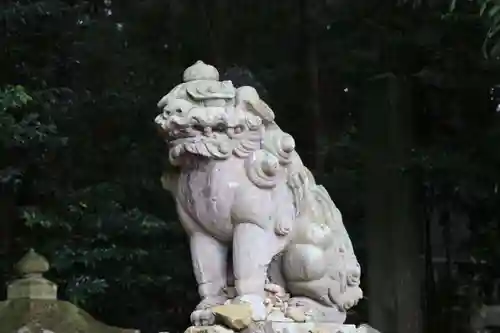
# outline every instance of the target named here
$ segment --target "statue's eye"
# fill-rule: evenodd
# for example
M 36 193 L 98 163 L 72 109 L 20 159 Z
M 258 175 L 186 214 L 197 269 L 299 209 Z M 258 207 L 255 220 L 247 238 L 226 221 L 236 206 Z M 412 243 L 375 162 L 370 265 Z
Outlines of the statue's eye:
M 178 108 L 177 110 L 176 108 L 176 113 L 181 114 L 182 113 L 182 109 Z
M 221 132 L 225 132 L 227 128 L 225 125 L 226 124 L 219 123 L 221 124 L 217 124 L 213 129 L 214 131 Z
M 196 131 L 202 132 L 204 131 L 204 127 L 203 126 L 199 124 L 195 124 L 194 126 L 193 124 L 193 129 L 198 130 Z

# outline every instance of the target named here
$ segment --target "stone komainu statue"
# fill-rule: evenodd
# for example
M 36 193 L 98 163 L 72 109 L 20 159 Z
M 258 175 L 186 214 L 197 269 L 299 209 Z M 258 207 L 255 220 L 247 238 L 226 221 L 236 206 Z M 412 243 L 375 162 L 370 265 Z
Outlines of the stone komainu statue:
M 155 120 L 168 145 L 170 162 L 176 169 L 165 173 L 162 179 L 163 186 L 174 195 L 180 220 L 189 237 L 193 265 L 201 301 L 190 317 L 194 325 L 211 325 L 210 308 L 228 302 L 245 302 L 251 306 L 254 321 L 265 320 L 269 314 L 268 299 L 269 292 L 279 289 L 289 294 L 286 304 L 288 308 L 301 308 L 308 319 L 316 321 L 344 322 L 346 310 L 355 305 L 362 296 L 360 286 L 360 268 L 340 213 L 323 186 L 318 185 L 296 152 L 294 139 L 277 126 L 273 111 L 259 96 L 256 90 L 250 86 L 234 87 L 231 81 L 219 81 L 219 72 L 213 67 L 200 61 L 184 71 L 184 83 L 177 86 L 161 99 L 158 105 L 163 111 Z M 227 293 L 229 281 L 234 281 L 235 296 Z

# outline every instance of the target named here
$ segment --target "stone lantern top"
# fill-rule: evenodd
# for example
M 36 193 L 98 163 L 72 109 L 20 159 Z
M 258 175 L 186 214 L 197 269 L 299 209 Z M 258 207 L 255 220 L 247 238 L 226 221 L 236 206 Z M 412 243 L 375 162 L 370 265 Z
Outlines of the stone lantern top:
M 43 277 L 43 273 L 47 272 L 50 267 L 46 258 L 36 252 L 32 249 L 30 249 L 15 266 L 16 271 L 19 273 L 20 277 L 9 284 L 7 288 L 7 297 L 9 300 L 18 299 L 32 299 L 57 300 L 57 285 Z
M 22 276 L 34 276 L 32 275 L 40 276 L 50 270 L 50 265 L 45 257 L 37 253 L 34 249 L 30 249 L 21 259 L 15 266 L 16 271 Z
M 141 333 L 134 329 L 126 329 L 108 326 L 96 320 L 83 310 L 68 302 L 57 299 L 57 285 L 42 276 L 50 269 L 49 261 L 44 257 L 31 248 L 14 267 L 20 277 L 7 285 L 7 300 L 0 302 L 0 332 L 35 333 L 35 332 L 56 333 L 78 332 L 83 333 Z

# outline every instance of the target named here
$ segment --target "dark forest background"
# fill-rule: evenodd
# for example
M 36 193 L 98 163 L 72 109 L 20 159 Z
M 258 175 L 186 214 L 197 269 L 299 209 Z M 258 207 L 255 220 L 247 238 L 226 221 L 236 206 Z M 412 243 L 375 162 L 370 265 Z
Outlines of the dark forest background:
M 67 0 L 17 1 L 3 0 L 0 7 L 0 285 L 14 278 L 13 265 L 30 246 L 50 259 L 53 268 L 48 277 L 59 283 L 61 297 L 77 304 L 108 324 L 141 329 L 145 333 L 162 331 L 183 332 L 197 298 L 186 239 L 177 221 L 172 198 L 160 188 L 159 178 L 165 165 L 165 148 L 153 126 L 157 101 L 181 80 L 182 70 L 199 59 L 216 66 L 227 80 L 255 86 L 276 113 L 278 124 L 296 138 L 299 153 L 339 206 L 363 267 L 366 298 L 350 314 L 349 323 L 367 322 L 386 333 L 441 332 L 468 332 L 469 316 L 484 304 L 500 303 L 500 193 L 500 119 L 496 84 L 500 84 L 500 47 L 497 38 L 500 10 L 495 1 L 427 0 L 402 1 L 320 0 L 259 1 L 230 0 L 121 0 L 87 1 Z

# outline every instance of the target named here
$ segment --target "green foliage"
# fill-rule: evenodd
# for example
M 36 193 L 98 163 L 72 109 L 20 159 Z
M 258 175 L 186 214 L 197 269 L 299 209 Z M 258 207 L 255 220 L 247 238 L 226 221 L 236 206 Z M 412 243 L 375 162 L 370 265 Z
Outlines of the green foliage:
M 496 0 L 475 0 L 471 1 L 459 0 L 439 0 L 435 1 L 430 1 L 427 6 L 443 9 L 444 3 L 448 6 L 447 10 L 443 12 L 443 17 L 447 19 L 457 19 L 467 21 L 478 19 L 483 23 L 487 30 L 485 34 L 482 50 L 484 57 L 498 60 L 500 53 L 500 40 L 499 36 L 500 28 L 500 3 Z M 422 0 L 398 0 L 399 5 L 410 5 L 414 8 L 419 8 L 424 5 Z
M 489 24 L 489 28 L 484 42 L 483 48 L 483 52 L 486 56 L 490 55 L 496 59 L 500 56 L 500 41 L 498 33 L 500 32 L 500 4 L 498 1 L 488 0 L 477 0 L 481 7 L 480 10 L 480 15 L 486 19 Z
M 495 0 L 483 0 L 467 1 L 451 0 L 449 6 L 449 13 L 456 13 L 459 8 L 470 7 L 471 2 L 477 6 L 477 15 L 483 20 L 484 24 L 487 28 L 486 36 L 485 36 L 482 48 L 483 53 L 486 58 L 492 58 L 497 60 L 500 55 L 500 40 L 498 34 L 500 30 L 500 3 Z
M 28 167 L 42 158 L 43 150 L 60 144 L 64 144 L 64 139 L 58 137 L 57 128 L 54 123 L 45 120 L 40 113 L 31 108 L 27 108 L 28 104 L 33 103 L 33 98 L 27 93 L 23 87 L 19 86 L 8 86 L 0 92 L 0 103 L 1 107 L 0 112 L 0 183 L 4 186 L 17 186 L 22 180 L 22 176 L 26 173 Z
M 10 86 L 0 92 L 0 103 L 2 106 L 2 113 L 11 108 L 18 108 L 25 105 L 33 99 L 28 95 L 23 87 L 18 85 L 14 87 Z
M 31 246 L 48 256 L 54 268 L 49 277 L 59 284 L 62 298 L 70 300 L 108 323 L 154 331 L 187 326 L 189 315 L 175 315 L 180 311 L 188 313 L 196 300 L 188 249 L 180 226 L 175 220 L 175 211 L 170 198 L 160 187 L 159 180 L 162 169 L 163 144 L 157 137 L 153 125 L 156 101 L 169 84 L 159 85 L 160 80 L 179 74 L 156 70 L 161 62 L 142 52 L 141 26 L 126 30 L 126 36 L 117 27 L 121 14 L 106 15 L 106 5 L 87 2 L 72 4 L 61 1 L 11 1 L 1 7 L 0 21 L 7 28 L 0 59 L 4 73 L 1 79 L 6 87 L 1 94 L 0 127 L 0 173 L 2 181 L 0 195 L 0 235 L 1 275 L 4 283 L 13 277 L 12 264 Z M 16 86 L 7 86 L 12 82 L 20 82 L 30 94 Z M 153 9 L 142 8 L 143 12 Z

